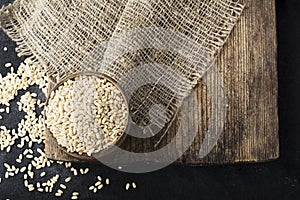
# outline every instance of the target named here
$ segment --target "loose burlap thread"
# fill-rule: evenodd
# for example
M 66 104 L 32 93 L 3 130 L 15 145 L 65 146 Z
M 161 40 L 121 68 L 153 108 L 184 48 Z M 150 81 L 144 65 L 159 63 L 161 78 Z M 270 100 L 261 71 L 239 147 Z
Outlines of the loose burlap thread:
M 243 9 L 242 5 L 232 0 L 113 0 L 109 1 L 89 0 L 84 1 L 74 0 L 16 0 L 13 4 L 2 8 L 0 12 L 1 26 L 12 39 L 18 43 L 17 51 L 20 56 L 30 56 L 32 61 L 45 66 L 50 77 L 57 81 L 73 73 L 85 71 L 93 71 L 105 74 L 117 81 L 129 99 L 131 111 L 131 116 L 134 122 L 143 126 L 143 132 L 150 132 L 154 135 L 155 129 L 150 125 L 155 125 L 159 129 L 164 128 L 167 121 L 170 125 L 182 101 L 196 85 L 198 80 L 205 74 L 216 54 L 224 44 L 241 13 Z M 154 104 L 164 106 L 152 109 Z M 165 47 L 160 49 L 154 47 Z

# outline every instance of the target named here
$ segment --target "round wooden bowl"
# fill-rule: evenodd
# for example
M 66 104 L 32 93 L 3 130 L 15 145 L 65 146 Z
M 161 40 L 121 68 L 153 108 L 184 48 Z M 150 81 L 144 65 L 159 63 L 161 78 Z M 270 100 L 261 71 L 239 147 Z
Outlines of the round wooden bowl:
M 119 137 L 116 141 L 107 147 L 101 150 L 97 153 L 97 157 L 102 156 L 108 155 L 108 154 L 113 152 L 112 148 L 111 147 L 115 145 L 119 146 L 122 144 L 126 137 L 125 131 L 128 124 L 129 110 L 129 108 L 128 103 L 123 91 L 120 88 L 117 84 L 117 82 L 110 77 L 107 76 L 103 74 L 94 72 L 79 72 L 81 73 L 76 73 L 69 76 L 68 76 L 57 83 L 51 88 L 49 89 L 45 106 L 45 108 L 47 107 L 49 103 L 50 95 L 53 91 L 57 90 L 59 86 L 63 85 L 64 83 L 65 82 L 76 77 L 81 76 L 94 76 L 105 79 L 112 83 L 116 88 L 118 88 L 122 95 L 126 105 L 126 107 L 128 114 L 126 122 L 124 131 Z M 71 156 L 78 159 L 88 161 L 95 161 L 96 159 L 92 156 L 88 156 L 88 155 L 84 153 L 80 155 L 79 153 L 75 152 L 68 152 L 66 148 L 58 144 L 59 148 L 66 153 Z M 51 132 L 46 125 L 46 128 L 51 135 L 55 138 L 54 136 Z M 44 116 L 46 121 L 46 111 Z

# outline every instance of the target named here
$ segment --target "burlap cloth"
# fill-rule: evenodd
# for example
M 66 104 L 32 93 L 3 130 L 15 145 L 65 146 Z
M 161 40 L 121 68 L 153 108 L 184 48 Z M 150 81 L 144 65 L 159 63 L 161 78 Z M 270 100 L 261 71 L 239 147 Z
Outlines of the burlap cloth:
M 83 0 L 16 0 L 13 4 L 2 8 L 0 12 L 1 27 L 18 44 L 17 51 L 20 56 L 29 56 L 32 61 L 45 67 L 50 77 L 55 81 L 73 73 L 84 71 L 93 71 L 103 73 L 116 80 L 127 95 L 130 104 L 132 120 L 137 124 L 141 124 L 145 127 L 144 132 L 153 132 L 151 124 L 161 128 L 165 127 L 166 122 L 172 121 L 182 101 L 191 91 L 210 66 L 217 52 L 222 47 L 243 10 L 243 5 L 231 0 Z M 154 110 L 152 105 L 163 105 L 163 107 L 156 106 Z

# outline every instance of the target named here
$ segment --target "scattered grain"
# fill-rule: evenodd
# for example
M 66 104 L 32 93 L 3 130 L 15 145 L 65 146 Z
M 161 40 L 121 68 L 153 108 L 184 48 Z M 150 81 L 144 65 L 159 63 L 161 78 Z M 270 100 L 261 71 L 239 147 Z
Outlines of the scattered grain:
M 64 184 L 60 184 L 60 186 L 62 189 L 66 189 L 67 188 Z
M 71 194 L 74 196 L 78 196 L 79 194 L 80 193 L 75 191 Z
M 42 172 L 40 175 L 40 177 L 44 177 L 46 174 L 46 172 Z
M 93 191 L 93 193 L 96 193 L 97 192 L 97 188 L 94 188 Z
M 135 182 L 132 182 L 132 187 L 135 189 L 137 187 Z
M 67 183 L 71 181 L 71 177 L 67 177 L 65 180 L 66 184 Z
M 104 185 L 102 184 L 101 184 L 97 187 L 99 191 L 100 190 L 102 189 Z
M 58 197 L 62 196 L 62 194 L 57 192 L 56 191 L 55 196 Z
M 7 68 L 11 67 L 13 65 L 10 63 L 6 63 L 5 66 Z
M 45 189 L 41 188 L 36 189 L 40 192 L 44 192 L 44 190 Z
M 24 185 L 30 192 L 36 190 L 39 192 L 51 192 L 59 185 L 63 190 L 67 189 L 67 185 L 60 183 L 58 174 L 42 183 L 38 182 L 34 185 L 30 182 L 34 181 L 34 171 L 47 167 L 49 167 L 55 162 L 47 159 L 43 150 L 39 148 L 35 149 L 37 143 L 40 144 L 44 143 L 45 137 L 45 130 L 44 111 L 41 116 L 37 116 L 35 110 L 37 104 L 41 108 L 46 104 L 37 98 L 39 94 L 27 92 L 21 96 L 17 106 L 19 111 L 25 112 L 25 117 L 21 120 L 16 129 L 9 130 L 4 126 L 0 126 L 0 150 L 10 152 L 13 145 L 15 145 L 21 149 L 25 146 L 29 146 L 14 160 L 19 164 L 15 166 L 13 164 L 3 163 L 6 169 L 3 173 L 5 179 L 12 177 L 19 173 L 23 173 Z M 6 106 L 5 109 L 1 108 L 0 113 L 10 113 L 10 101 L 18 95 L 18 91 L 22 89 L 25 90 L 30 86 L 37 84 L 46 94 L 48 85 L 45 71 L 39 66 L 31 65 L 33 64 L 26 60 L 21 64 L 15 73 L 11 63 L 6 63 L 5 67 L 11 67 L 11 69 L 4 78 L 0 73 L 0 86 L 1 90 L 0 97 L 0 105 Z M 97 176 L 98 181 L 96 182 L 94 186 L 89 188 L 91 190 L 95 193 L 104 187 L 101 181 L 101 177 Z M 117 120 L 110 116 L 104 116 L 96 113 L 99 118 L 104 125 L 110 124 L 109 120 Z M 102 99 L 97 99 L 101 97 L 96 96 L 93 100 L 95 110 L 99 113 Z M 71 162 L 56 162 L 59 164 L 63 165 L 67 168 L 71 168 Z M 89 168 L 83 168 L 79 170 L 81 174 L 86 174 L 89 172 Z M 54 193 L 57 197 L 62 196 L 63 191 L 59 189 Z M 73 192 L 71 199 L 77 199 L 79 194 L 78 192 Z M 26 167 L 22 161 L 24 157 L 28 159 L 24 160 L 30 162 Z M 71 181 L 71 177 L 68 177 L 63 180 L 67 183 Z M 72 167 L 74 176 L 78 174 L 76 169 Z M 41 172 L 39 177 L 44 177 L 47 172 Z M 120 119 L 125 116 L 119 116 L 119 121 L 115 122 L 121 124 Z M 91 153 L 92 149 L 85 148 L 85 150 Z M 109 179 L 106 179 L 104 183 L 109 184 Z M 36 157 L 36 150 L 41 155 Z M 0 178 L 0 184 L 3 183 L 4 179 Z M 123 126 L 119 126 L 121 132 Z M 107 126 L 102 130 L 107 130 Z M 8 50 L 5 46 L 4 51 Z M 83 139 L 90 139 L 88 138 L 80 138 Z M 94 111 L 91 111 L 92 115 Z M 18 142 L 20 144 L 14 144 Z M 84 100 L 89 100 L 88 98 Z
M 96 187 L 93 185 L 89 187 L 89 190 L 92 190 Z
M 125 189 L 128 190 L 129 190 L 130 186 L 130 183 L 126 183 Z
M 26 168 L 25 166 L 21 168 L 20 171 L 21 173 L 25 172 Z M 26 175 L 28 174 L 23 174 Z

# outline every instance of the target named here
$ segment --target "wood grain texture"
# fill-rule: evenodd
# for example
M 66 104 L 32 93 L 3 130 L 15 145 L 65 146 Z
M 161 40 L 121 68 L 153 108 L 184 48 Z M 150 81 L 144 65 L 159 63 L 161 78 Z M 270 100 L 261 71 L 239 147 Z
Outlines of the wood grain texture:
M 187 133 L 192 130 L 196 130 L 197 134 L 191 146 L 181 158 L 175 162 L 179 164 L 195 165 L 218 164 L 241 162 L 257 162 L 270 160 L 278 158 L 279 154 L 278 119 L 278 107 L 277 100 L 278 96 L 277 67 L 277 48 L 276 25 L 275 0 L 242 0 L 242 2 L 246 6 L 241 17 L 224 47 L 218 55 L 214 66 L 223 82 L 218 82 L 217 73 L 207 73 L 207 77 L 200 81 L 198 86 L 194 92 L 192 98 L 185 102 L 177 117 L 176 121 L 172 126 L 158 148 L 167 144 L 177 134 L 181 134 L 185 138 L 191 136 Z M 221 134 L 217 144 L 207 156 L 201 159 L 198 154 L 202 143 L 207 134 L 207 130 L 212 122 L 210 120 L 215 120 L 216 124 L 221 124 L 221 118 L 219 117 L 212 119 L 211 116 L 215 108 L 212 107 L 211 91 L 215 91 L 216 96 L 223 91 L 216 90 L 218 83 L 226 94 L 226 110 L 225 123 Z M 51 134 L 47 134 L 45 149 L 47 157 L 56 160 L 79 161 L 79 159 L 69 156 L 58 147 L 57 143 Z M 156 149 L 152 145 L 158 138 L 139 140 L 128 136 L 122 146 L 122 148 L 137 152 L 145 152 Z M 182 141 L 176 140 L 176 147 L 181 146 Z M 207 84 L 208 80 L 216 85 Z

